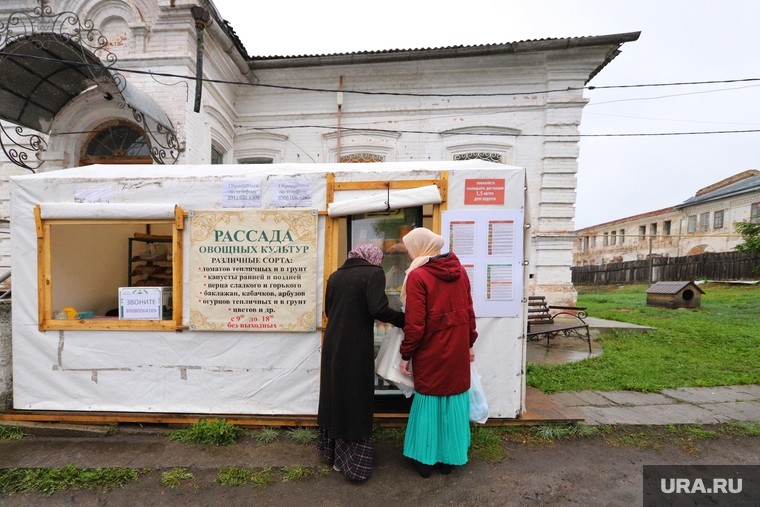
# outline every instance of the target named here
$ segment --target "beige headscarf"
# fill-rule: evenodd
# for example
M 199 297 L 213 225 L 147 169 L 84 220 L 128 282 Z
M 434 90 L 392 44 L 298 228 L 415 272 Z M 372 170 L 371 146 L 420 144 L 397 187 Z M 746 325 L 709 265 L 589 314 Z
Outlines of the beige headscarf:
M 402 240 L 410 256 L 413 260 L 409 268 L 405 271 L 406 275 L 403 284 L 400 296 L 402 304 L 406 304 L 406 285 L 408 276 L 410 272 L 428 262 L 431 256 L 438 255 L 444 244 L 444 238 L 425 228 L 415 228 L 404 236 Z

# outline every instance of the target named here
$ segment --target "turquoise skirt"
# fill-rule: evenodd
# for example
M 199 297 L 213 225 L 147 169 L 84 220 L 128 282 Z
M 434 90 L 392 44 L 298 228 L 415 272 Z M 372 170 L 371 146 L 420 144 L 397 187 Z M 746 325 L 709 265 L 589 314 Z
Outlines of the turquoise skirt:
M 427 465 L 440 463 L 458 466 L 466 464 L 470 441 L 469 404 L 469 391 L 460 394 L 449 396 L 431 396 L 415 393 L 413 400 L 404 442 L 404 455 Z

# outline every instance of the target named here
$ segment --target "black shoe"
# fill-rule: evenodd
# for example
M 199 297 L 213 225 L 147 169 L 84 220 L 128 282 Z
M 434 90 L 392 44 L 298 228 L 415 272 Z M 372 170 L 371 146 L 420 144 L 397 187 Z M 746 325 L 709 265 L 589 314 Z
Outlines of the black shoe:
M 413 460 L 414 467 L 421 477 L 425 478 L 429 478 L 433 470 L 433 466 L 424 464 L 416 460 Z
M 454 465 L 439 463 L 439 469 L 441 474 L 446 475 L 450 474 L 453 469 L 454 469 Z

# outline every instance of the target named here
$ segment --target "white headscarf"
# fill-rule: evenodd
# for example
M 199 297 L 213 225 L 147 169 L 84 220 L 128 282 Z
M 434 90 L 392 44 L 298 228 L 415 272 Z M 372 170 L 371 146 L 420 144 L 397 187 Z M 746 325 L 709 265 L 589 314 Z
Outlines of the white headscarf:
M 404 236 L 402 240 L 410 256 L 413 260 L 409 268 L 405 271 L 406 275 L 403 284 L 400 296 L 402 304 L 406 304 L 406 285 L 409 273 L 415 269 L 427 263 L 431 257 L 439 254 L 444 244 L 444 238 L 425 228 L 415 228 Z

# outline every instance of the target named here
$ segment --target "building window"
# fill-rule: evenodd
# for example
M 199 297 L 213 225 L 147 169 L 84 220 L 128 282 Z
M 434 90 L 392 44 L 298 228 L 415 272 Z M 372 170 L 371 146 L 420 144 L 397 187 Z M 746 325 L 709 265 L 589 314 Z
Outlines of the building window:
M 103 126 L 98 132 L 93 134 L 85 144 L 80 161 L 80 165 L 103 164 L 152 164 L 150 147 L 146 138 L 141 130 L 130 125 L 119 123 Z
M 650 225 L 650 234 L 652 237 L 656 237 L 657 235 L 657 223 L 653 223 L 651 224 Z
M 611 245 L 615 245 L 616 243 L 616 231 L 612 231 L 610 234 L 610 243 Z
M 620 244 L 625 243 L 625 229 L 620 229 L 619 233 L 620 239 Z
M 760 223 L 760 202 L 756 203 L 753 203 L 751 206 L 750 219 L 750 223 L 756 223 L 754 224 Z
M 489 161 L 491 162 L 502 163 L 502 155 L 497 153 L 483 152 L 470 152 L 466 153 L 462 153 L 454 155 L 453 160 L 457 161 L 468 160 L 476 160 L 476 159 Z
M 707 213 L 703 213 L 699 215 L 699 227 L 700 231 L 704 232 L 709 230 L 709 220 L 710 216 L 709 212 Z
M 723 228 L 724 216 L 724 210 L 714 211 L 713 229 L 719 229 Z
M 273 164 L 274 162 L 273 157 L 252 157 L 247 159 L 239 160 L 239 164 Z
M 692 234 L 696 232 L 697 220 L 697 216 L 693 215 L 688 217 L 687 229 L 687 233 Z
M 385 156 L 377 154 L 363 152 L 361 153 L 356 153 L 345 155 L 340 157 L 340 163 L 368 163 L 385 162 Z
M 223 164 L 223 159 L 224 155 L 219 149 L 212 145 L 211 150 L 211 163 L 212 165 L 216 165 Z
M 667 236 L 669 236 L 671 233 L 671 221 L 669 220 L 663 222 L 663 234 Z
M 644 241 L 646 236 L 646 227 L 645 225 L 641 225 L 640 227 L 639 225 L 639 239 L 640 241 Z
M 591 236 L 591 248 L 596 248 L 596 236 L 594 235 L 595 236 Z
M 609 233 L 605 232 L 603 238 L 603 246 L 608 246 L 609 244 Z
M 590 244 L 590 240 L 589 236 L 585 236 L 584 239 L 584 251 L 589 249 Z

